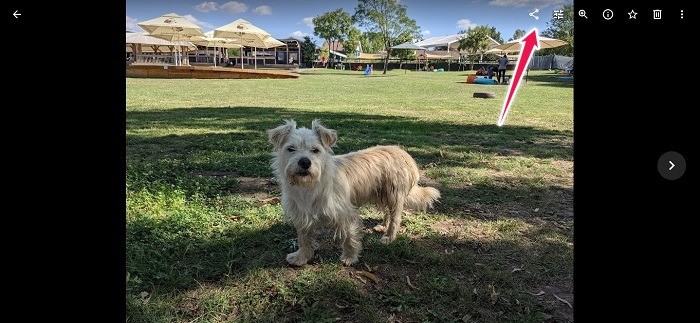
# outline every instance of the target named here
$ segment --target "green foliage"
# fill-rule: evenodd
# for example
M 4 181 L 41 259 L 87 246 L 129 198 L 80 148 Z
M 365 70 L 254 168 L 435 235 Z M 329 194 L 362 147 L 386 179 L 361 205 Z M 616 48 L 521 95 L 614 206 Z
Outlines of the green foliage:
M 374 32 L 369 31 L 361 33 L 360 39 L 363 51 L 363 52 L 376 54 L 383 50 L 384 50 L 384 46 L 381 34 Z
M 356 33 L 352 17 L 341 8 L 328 12 L 313 18 L 314 28 L 314 35 L 326 40 L 330 46 L 331 42 L 336 42 L 346 40 Z M 329 50 L 337 51 L 337 46 L 333 46 L 333 48 L 329 48 Z M 331 59 L 331 66 L 334 65 L 335 59 Z
M 236 57 L 240 56 L 240 49 L 228 48 L 227 51 L 228 57 Z
M 420 29 L 415 20 L 408 17 L 406 11 L 406 6 L 398 0 L 359 0 L 353 16 L 354 20 L 370 31 L 379 34 L 383 45 L 383 50 L 389 53 L 391 46 L 399 44 L 408 39 L 412 39 L 420 37 Z M 383 74 L 387 74 L 389 55 L 386 54 Z
M 520 39 L 526 35 L 526 31 L 521 29 L 516 29 L 516 30 L 513 35 L 508 41 L 508 42 Z
M 485 25 L 468 29 L 465 33 L 465 35 L 459 42 L 458 50 L 463 50 L 467 52 L 467 54 L 471 61 L 471 69 L 473 69 L 473 65 L 476 59 L 480 55 L 476 55 L 482 53 L 487 50 L 490 43 L 487 37 L 491 34 L 493 29 Z
M 306 67 L 311 68 L 313 64 L 316 54 L 316 46 L 311 40 L 309 36 L 304 36 L 304 40 L 301 44 L 301 53 L 303 61 Z
M 495 25 L 494 27 L 490 27 L 488 35 L 489 36 L 494 40 L 498 42 L 499 43 L 504 43 L 504 41 L 502 37 L 500 32 L 496 30 L 496 29 Z
M 563 19 L 551 19 L 547 23 L 548 28 L 541 33 L 542 36 L 559 39 L 567 42 L 569 44 L 554 48 L 544 49 L 537 52 L 540 55 L 554 54 L 568 56 L 573 56 L 574 52 L 573 48 L 574 44 L 574 14 L 573 5 L 565 5 L 561 8 L 563 11 Z
M 347 38 L 343 44 L 345 51 L 349 56 L 355 56 L 355 52 L 358 47 L 361 43 L 361 31 L 353 26 L 348 32 Z

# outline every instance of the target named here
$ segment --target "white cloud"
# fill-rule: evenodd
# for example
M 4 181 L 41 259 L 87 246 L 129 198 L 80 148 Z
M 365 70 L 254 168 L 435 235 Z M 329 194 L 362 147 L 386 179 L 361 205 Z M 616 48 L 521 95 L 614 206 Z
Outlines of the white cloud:
M 236 14 L 246 12 L 248 8 L 246 4 L 237 2 L 236 1 L 232 1 L 219 6 L 220 10 L 230 14 Z
M 308 36 L 310 35 L 301 31 L 293 31 L 295 32 L 291 33 L 291 37 L 298 38 L 298 39 L 302 39 L 306 36 Z
M 137 19 L 130 17 L 127 14 L 126 19 L 126 30 L 131 31 L 141 31 L 142 29 L 141 27 L 136 24 L 139 22 Z
M 259 15 L 270 15 L 272 14 L 272 10 L 270 6 L 264 5 L 263 6 L 259 6 L 253 9 L 252 12 Z
M 218 5 L 216 2 L 210 1 L 209 2 L 205 1 L 195 6 L 195 9 L 199 11 L 204 13 L 218 10 Z
M 491 0 L 488 4 L 495 6 L 505 6 L 522 7 L 526 6 L 534 8 L 536 7 L 539 8 L 545 7 L 551 5 L 563 3 L 571 1 L 563 0 Z
M 462 19 L 456 22 L 456 28 L 463 30 L 468 30 L 466 29 L 472 28 L 477 26 L 477 24 L 473 22 L 468 19 Z
M 426 35 L 430 35 L 430 30 L 425 30 L 421 32 L 421 34 Z
M 198 20 L 198 19 L 191 15 L 186 15 L 182 17 L 198 26 L 208 28 L 215 28 L 215 26 L 209 23 L 202 21 Z
M 313 29 L 314 27 L 313 18 L 315 17 L 306 17 L 302 19 L 298 24 L 303 24 L 307 26 L 308 27 Z

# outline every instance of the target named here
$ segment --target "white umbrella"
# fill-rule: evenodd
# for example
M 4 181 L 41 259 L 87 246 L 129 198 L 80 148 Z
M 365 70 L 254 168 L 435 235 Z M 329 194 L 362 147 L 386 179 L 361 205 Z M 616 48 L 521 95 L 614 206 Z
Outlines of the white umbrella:
M 402 49 L 421 50 L 427 50 L 427 48 L 425 47 L 419 46 L 413 43 L 406 42 L 389 48 L 394 49 Z
M 236 43 L 235 39 L 213 37 L 213 31 L 205 33 L 205 36 L 197 36 L 191 41 L 195 44 L 207 47 L 215 47 L 214 62 L 214 66 L 216 66 L 216 53 L 218 52 L 218 48 L 235 48 L 239 49 L 243 47 L 242 45 Z
M 197 36 L 204 36 L 204 34 L 200 27 L 180 16 L 174 13 L 170 13 L 157 18 L 138 23 L 139 26 L 148 32 L 151 36 L 164 39 L 170 41 L 188 41 Z M 181 59 L 177 59 L 176 62 Z
M 561 46 L 568 44 L 567 42 L 557 39 L 550 38 L 544 37 L 538 37 L 539 41 L 539 49 L 553 48 Z M 521 50 L 521 45 L 520 40 L 505 43 L 494 47 L 490 50 L 496 50 L 508 52 L 515 52 Z
M 567 42 L 557 39 L 550 38 L 546 37 L 539 37 L 538 35 L 537 39 L 539 40 L 539 49 L 553 48 L 561 46 L 568 44 Z M 511 42 L 505 43 L 494 47 L 492 50 L 499 50 L 507 52 L 519 52 L 521 49 L 521 45 L 520 40 L 516 40 Z M 529 73 L 529 67 L 526 71 L 526 75 L 525 79 L 527 83 L 527 76 Z
M 262 47 L 266 49 L 276 47 L 283 46 L 286 44 L 274 38 L 270 37 L 270 38 L 265 39 L 264 43 L 265 45 L 266 46 Z M 257 47 L 256 47 L 254 52 L 255 60 L 255 68 L 257 68 Z
M 249 47 L 256 47 L 269 48 L 270 44 L 265 42 L 267 39 L 272 38 L 269 33 L 253 25 L 249 22 L 242 19 L 237 20 L 214 30 L 214 37 L 237 39 L 238 44 Z M 243 68 L 243 51 L 241 51 L 241 68 Z

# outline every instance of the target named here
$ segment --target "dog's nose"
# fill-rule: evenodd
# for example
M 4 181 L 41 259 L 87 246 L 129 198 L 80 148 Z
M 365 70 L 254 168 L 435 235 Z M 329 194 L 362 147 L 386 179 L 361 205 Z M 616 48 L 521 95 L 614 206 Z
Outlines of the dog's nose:
M 311 164 L 311 160 L 305 157 L 303 158 L 302 158 L 298 161 L 298 165 L 303 169 L 307 169 L 310 168 Z

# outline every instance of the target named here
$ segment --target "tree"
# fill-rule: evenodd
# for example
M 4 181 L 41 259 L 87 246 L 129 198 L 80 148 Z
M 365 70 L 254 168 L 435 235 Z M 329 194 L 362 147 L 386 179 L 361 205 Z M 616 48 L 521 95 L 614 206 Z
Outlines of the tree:
M 229 48 L 228 50 L 227 48 L 227 56 L 230 57 L 236 57 L 240 55 L 240 50 L 238 49 Z
M 508 41 L 509 42 L 514 41 L 520 39 L 526 35 L 526 31 L 521 29 L 516 29 L 513 35 Z
M 573 5 L 564 5 L 561 9 L 563 12 L 563 19 L 556 19 L 552 18 L 547 24 L 548 28 L 542 32 L 542 36 L 559 39 L 567 42 L 568 44 L 563 46 L 547 49 L 540 50 L 540 54 L 544 55 L 551 54 L 555 54 L 569 56 L 573 56 L 574 36 L 574 16 Z
M 500 32 L 496 30 L 496 27 L 490 27 L 488 36 L 492 37 L 491 38 L 499 43 L 503 43 L 504 41 L 502 37 Z
M 356 49 L 361 43 L 361 31 L 353 26 L 353 27 L 348 30 L 347 38 L 343 45 L 348 56 L 349 57 L 356 57 L 356 52 L 355 54 Z M 353 69 L 351 63 L 348 64 L 349 69 Z
M 458 50 L 464 50 L 470 55 L 471 61 L 470 69 L 473 69 L 474 62 L 476 58 L 476 53 L 482 53 L 487 50 L 490 42 L 487 37 L 491 32 L 491 28 L 487 26 L 477 26 L 467 30 L 464 37 L 460 39 L 459 43 Z
M 349 38 L 348 36 L 352 31 L 355 28 L 352 17 L 341 8 L 340 8 L 333 11 L 325 13 L 317 17 L 313 18 L 314 28 L 314 35 L 318 36 L 326 41 L 329 47 L 329 51 L 337 52 L 337 43 Z M 332 66 L 335 64 L 335 55 L 333 54 Z M 332 43 L 333 48 L 330 47 Z
M 406 13 L 406 6 L 400 3 L 400 0 L 358 0 L 358 4 L 356 8 L 353 17 L 361 26 L 365 27 L 372 32 L 378 33 L 382 42 L 383 48 L 386 52 L 383 74 L 386 74 L 388 65 L 390 47 L 399 43 L 400 39 L 407 39 L 418 38 L 420 29 L 414 20 L 408 17 Z
M 306 67 L 313 67 L 313 63 L 315 58 L 316 52 L 316 46 L 311 40 L 309 36 L 304 36 L 304 40 L 301 44 L 301 49 L 302 61 Z
M 361 34 L 360 39 L 363 51 L 367 53 L 377 53 L 385 48 L 382 43 L 381 35 L 379 33 L 369 32 L 365 32 Z

